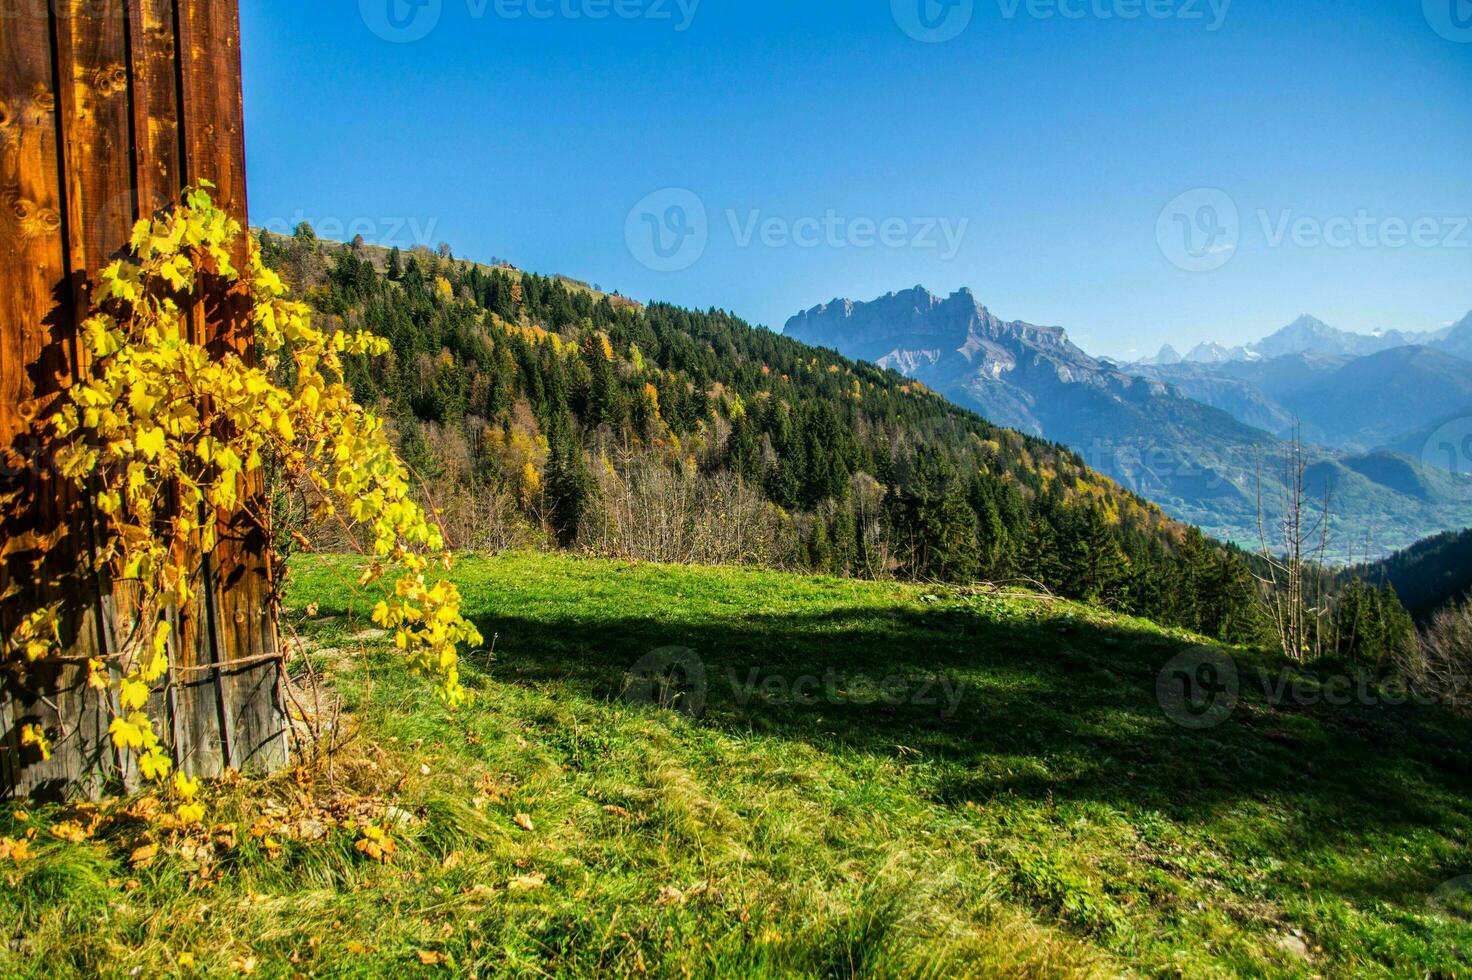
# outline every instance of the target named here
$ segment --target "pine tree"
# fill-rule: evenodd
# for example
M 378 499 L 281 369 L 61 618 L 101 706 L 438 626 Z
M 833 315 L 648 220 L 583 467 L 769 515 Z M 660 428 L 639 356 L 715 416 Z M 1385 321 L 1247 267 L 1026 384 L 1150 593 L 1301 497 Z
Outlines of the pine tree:
M 574 435 L 566 411 L 555 413 L 549 436 L 549 452 L 544 485 L 544 496 L 548 509 L 550 522 L 560 545 L 567 547 L 576 543 L 582 520 L 596 493 L 596 485 L 586 465 L 582 447 Z
M 585 347 L 584 358 L 591 375 L 589 387 L 586 424 L 593 427 L 607 425 L 616 427 L 622 425 L 627 413 L 620 386 L 611 361 L 597 348 L 590 350 Z
M 1101 511 L 1096 507 L 1091 506 L 1069 515 L 1069 528 L 1063 539 L 1065 547 L 1062 564 L 1063 590 L 1066 595 L 1095 603 L 1113 603 L 1117 601 L 1125 578 L 1125 559 L 1113 531 Z
M 827 574 L 832 571 L 833 559 L 833 550 L 827 524 L 821 514 L 814 518 L 808 549 L 810 567 L 816 572 Z
M 942 581 L 974 581 L 978 570 L 978 553 L 976 515 L 969 505 L 954 471 L 948 464 L 927 454 L 919 454 L 912 463 L 912 473 L 896 499 L 896 521 L 905 553 L 903 557 L 914 577 Z
M 832 529 L 833 548 L 832 553 L 832 569 L 834 574 L 842 576 L 852 574 L 856 566 L 858 541 L 856 522 L 849 503 L 840 505 L 834 517 Z

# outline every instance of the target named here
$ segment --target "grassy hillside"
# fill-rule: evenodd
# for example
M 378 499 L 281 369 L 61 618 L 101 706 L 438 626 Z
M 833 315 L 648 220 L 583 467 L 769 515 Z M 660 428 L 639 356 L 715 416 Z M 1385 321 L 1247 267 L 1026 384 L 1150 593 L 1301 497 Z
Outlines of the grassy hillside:
M 1230 650 L 1242 678 L 1240 705 L 1216 728 L 1182 728 L 1162 709 L 1156 686 L 1163 664 L 1196 646 L 1193 637 L 1068 603 L 992 596 L 969 590 L 547 557 L 463 558 L 455 571 L 471 614 L 495 649 L 467 665 L 474 705 L 449 717 L 397 663 L 340 583 L 354 575 L 346 559 L 298 562 L 290 598 L 316 668 L 345 700 L 344 716 L 322 709 L 345 743 L 330 769 L 212 790 L 212 818 L 243 829 L 129 861 L 149 841 L 122 810 L 107 811 L 92 843 L 66 846 L 41 833 L 21 862 L 0 858 L 6 898 L 0 905 L 0 976 L 225 974 L 357 976 L 453 970 L 472 975 L 1190 975 L 1466 975 L 1472 972 L 1472 921 L 1436 898 L 1440 886 L 1472 872 L 1472 728 L 1430 709 L 1369 703 L 1327 708 L 1311 680 L 1275 705 L 1255 677 L 1278 665 Z M 700 659 L 708 681 L 699 717 L 628 701 L 627 671 L 651 652 L 677 645 Z M 380 865 L 356 848 L 365 819 L 387 828 L 398 853 Z M 22 835 L 45 815 L 2 814 L 0 837 Z
M 382 335 L 392 348 L 383 357 L 351 359 L 345 374 L 356 399 L 391 421 L 402 456 L 426 482 L 426 495 L 442 513 L 448 538 L 460 549 L 492 551 L 551 547 L 632 560 L 751 565 L 783 570 L 921 581 L 1026 581 L 1058 593 L 1238 642 L 1261 633 L 1253 580 L 1239 554 L 1198 537 L 1059 446 L 999 428 L 903 376 L 756 328 L 725 312 L 621 305 L 553 279 L 461 263 L 423 252 L 383 259 L 367 250 L 317 241 L 304 231 L 296 238 L 263 240 L 262 256 L 313 308 L 326 328 L 363 327 Z

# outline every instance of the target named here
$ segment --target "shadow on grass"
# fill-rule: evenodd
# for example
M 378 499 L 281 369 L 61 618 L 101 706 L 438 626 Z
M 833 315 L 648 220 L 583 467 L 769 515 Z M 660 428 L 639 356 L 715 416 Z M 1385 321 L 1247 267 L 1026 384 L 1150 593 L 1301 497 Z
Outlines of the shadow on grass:
M 1060 805 L 1095 801 L 1138 816 L 1153 813 L 1179 822 L 1262 827 L 1263 838 L 1232 844 L 1265 856 L 1317 852 L 1357 853 L 1375 836 L 1430 831 L 1458 840 L 1472 825 L 1472 725 L 1431 706 L 1388 703 L 1378 694 L 1338 706 L 1277 691 L 1283 667 L 1267 657 L 1239 656 L 1240 701 L 1226 721 L 1201 731 L 1181 727 L 1161 707 L 1156 685 L 1163 666 L 1186 647 L 1161 635 L 1061 619 L 989 619 L 963 608 L 917 609 L 907 606 L 840 610 L 802 617 L 737 616 L 694 623 L 599 617 L 482 616 L 475 622 L 487 638 L 498 637 L 495 659 L 471 657 L 467 666 L 502 683 L 568 690 L 612 702 L 628 696 L 629 670 L 655 650 L 674 647 L 692 651 L 705 670 L 704 707 L 694 725 L 803 742 L 827 752 L 862 753 L 916 767 L 917 786 L 937 802 L 955 805 L 1017 799 Z M 1337 890 L 1369 899 L 1419 888 L 1464 869 L 1408 868 L 1404 883 L 1350 872 Z M 1234 822 L 1234 811 L 1259 805 L 1275 809 L 1274 817 Z

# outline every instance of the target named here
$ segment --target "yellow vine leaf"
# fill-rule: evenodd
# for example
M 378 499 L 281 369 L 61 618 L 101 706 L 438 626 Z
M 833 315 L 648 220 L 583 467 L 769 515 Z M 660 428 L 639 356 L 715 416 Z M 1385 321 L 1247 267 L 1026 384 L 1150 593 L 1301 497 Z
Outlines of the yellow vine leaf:
M 400 572 L 375 612 L 375 620 L 396 632 L 397 646 L 413 669 L 432 678 L 437 694 L 452 707 L 466 700 L 458 670 L 460 651 L 483 640 L 462 614 L 458 590 L 425 574 L 436 556 L 449 568 L 443 532 L 416 500 L 409 470 L 395 454 L 382 419 L 356 402 L 344 381 L 347 357 L 386 354 L 388 342 L 365 331 L 326 331 L 313 324 L 310 307 L 284 298 L 285 284 L 262 263 L 257 244 L 210 197 L 211 184 L 203 183 L 184 192 L 184 205 L 134 224 L 129 254 L 101 270 L 80 338 L 90 364 L 49 422 L 61 473 L 90 498 L 100 519 L 97 571 L 134 584 L 138 595 L 122 650 L 88 664 L 88 685 L 117 695 L 109 733 L 116 748 L 132 754 L 144 779 L 161 784 L 175 773 L 176 816 L 185 824 L 203 819 L 197 784 L 178 773 L 147 709 L 152 686 L 171 670 L 172 620 L 196 601 L 193 583 L 220 537 L 218 522 L 204 507 L 213 506 L 221 519 L 243 517 L 270 531 L 271 505 L 257 494 L 268 462 L 321 497 L 320 516 L 347 515 L 374 561 L 362 584 L 385 582 L 390 567 Z M 247 294 L 261 362 L 191 342 L 187 323 L 202 283 L 219 292 Z M 5 639 L 4 656 L 33 663 L 63 652 L 57 606 L 32 611 Z M 392 854 L 393 841 L 364 834 L 380 861 Z M 50 753 L 43 731 L 27 729 L 27 743 Z
M 52 754 L 51 749 L 51 744 L 43 729 L 39 726 L 34 724 L 23 725 L 20 734 L 20 744 L 24 747 L 30 747 L 38 750 L 43 761 L 50 759 Z

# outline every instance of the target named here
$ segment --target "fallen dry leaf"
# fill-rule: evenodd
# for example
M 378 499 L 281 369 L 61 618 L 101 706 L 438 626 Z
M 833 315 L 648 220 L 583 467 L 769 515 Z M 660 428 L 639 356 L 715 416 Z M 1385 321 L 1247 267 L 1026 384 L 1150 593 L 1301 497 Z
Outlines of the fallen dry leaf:
M 133 867 L 145 867 L 152 863 L 158 854 L 159 848 L 156 843 L 137 847 L 130 856 L 130 862 Z
M 0 838 L 0 860 L 10 860 L 18 864 L 30 858 L 29 843 L 23 839 L 18 841 L 11 838 Z
M 388 863 L 396 851 L 396 843 L 380 828 L 373 825 L 367 825 L 361 831 L 362 837 L 355 843 L 355 848 L 369 858 L 380 863 Z
M 507 887 L 509 891 L 530 891 L 544 886 L 546 882 L 546 875 L 539 873 L 532 873 L 514 877 L 508 882 Z
M 530 832 L 534 830 L 534 826 L 531 817 L 524 813 L 517 813 L 513 819 L 517 826 L 526 831 Z

